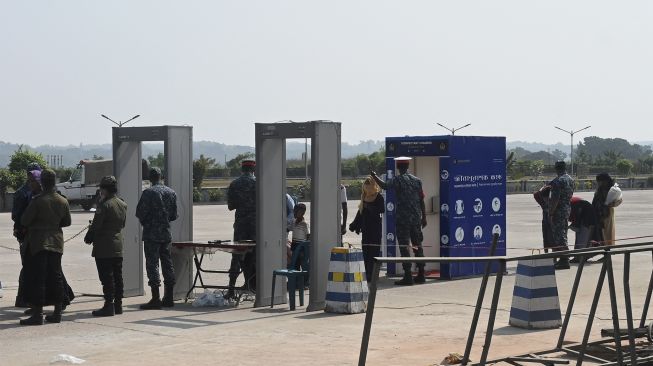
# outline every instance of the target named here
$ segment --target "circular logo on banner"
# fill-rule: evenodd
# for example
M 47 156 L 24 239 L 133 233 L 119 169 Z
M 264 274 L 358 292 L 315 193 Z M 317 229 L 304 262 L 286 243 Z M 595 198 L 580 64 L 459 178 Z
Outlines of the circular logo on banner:
M 496 224 L 493 227 L 492 232 L 493 236 L 494 234 L 498 234 L 500 238 L 502 231 L 500 225 Z
M 474 229 L 474 238 L 477 240 L 481 240 L 483 236 L 483 231 L 481 227 L 482 226 L 476 226 Z
M 394 237 L 395 238 L 393 233 L 388 233 L 387 236 L 387 240 L 390 241 L 394 241 Z
M 449 174 L 448 170 L 442 170 L 441 173 L 441 179 L 443 180 L 447 180 L 449 178 Z
M 464 239 L 464 231 L 462 227 L 458 227 L 455 232 L 455 237 L 457 242 L 462 242 Z
M 441 205 L 441 212 L 445 214 L 448 214 L 449 210 L 449 205 L 446 203 L 445 203 Z
M 390 212 L 394 211 L 394 207 L 395 208 L 393 203 L 392 202 L 388 202 L 386 208 L 388 212 Z
M 483 207 L 482 199 L 478 198 L 476 199 L 475 199 L 473 208 L 474 210 L 477 214 L 481 212 Z
M 441 238 L 441 242 L 443 245 L 447 245 L 449 243 L 449 239 L 448 235 L 442 235 Z
M 461 215 L 464 213 L 464 204 L 463 200 L 457 200 L 455 204 L 455 208 L 456 214 Z
M 499 212 L 501 208 L 501 202 L 499 198 L 498 197 L 494 197 L 492 201 L 492 208 L 494 212 Z

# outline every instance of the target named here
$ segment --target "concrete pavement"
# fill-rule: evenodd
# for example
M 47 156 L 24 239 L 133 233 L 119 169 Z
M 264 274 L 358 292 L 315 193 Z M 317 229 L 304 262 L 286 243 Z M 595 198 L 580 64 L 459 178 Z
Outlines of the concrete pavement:
M 126 311 L 124 315 L 108 318 L 93 318 L 89 311 L 101 307 L 101 298 L 79 296 L 66 312 L 63 323 L 37 327 L 22 327 L 17 324 L 22 311 L 12 307 L 20 262 L 16 243 L 11 234 L 10 214 L 0 214 L 0 278 L 5 287 L 4 298 L 0 299 L 0 365 L 46 365 L 56 354 L 65 353 L 87 360 L 87 365 L 124 365 L 141 364 L 172 365 L 199 365 L 229 363 L 235 365 L 277 365 L 291 363 L 318 365 L 352 365 L 357 361 L 365 315 L 334 315 L 321 312 L 306 313 L 302 307 L 292 312 L 285 306 L 270 308 L 252 308 L 250 303 L 229 309 L 194 308 L 189 304 L 178 303 L 172 310 L 139 311 L 137 305 L 146 301 L 146 297 L 125 299 Z M 368 365 L 430 365 L 439 363 L 449 352 L 463 352 L 480 282 L 479 278 L 451 281 L 429 281 L 425 285 L 395 288 L 388 279 L 382 277 L 368 357 Z M 508 321 L 514 277 L 514 267 L 504 280 L 490 357 L 552 347 L 557 339 L 558 330 L 529 331 L 508 327 Z M 508 199 L 508 255 L 530 254 L 529 248 L 540 246 L 540 210 L 530 195 L 510 195 Z M 653 191 L 626 191 L 624 204 L 617 209 L 617 237 L 653 235 L 650 209 L 653 205 Z M 76 293 L 100 293 L 101 289 L 90 250 L 79 237 L 68 243 L 63 259 L 65 273 Z M 231 237 L 232 214 L 223 206 L 195 206 L 194 235 L 197 241 Z M 580 340 L 600 266 L 592 265 L 586 269 L 568 335 L 569 340 Z M 639 315 L 651 269 L 651 255 L 634 255 L 632 266 L 631 283 L 635 316 Z M 592 337 L 599 338 L 599 328 L 612 327 L 606 286 L 599 308 Z M 566 305 L 575 270 L 573 266 L 571 270 L 558 272 L 557 276 L 562 308 Z M 78 232 L 92 216 L 88 213 L 78 212 L 73 215 L 73 225 L 65 230 L 65 238 Z M 487 312 L 483 312 L 473 355 L 477 360 L 485 331 Z M 217 253 L 210 260 L 217 266 L 226 266 L 229 255 Z M 349 232 L 344 241 L 359 243 L 361 238 Z M 617 259 L 615 266 L 619 285 L 622 262 Z M 350 202 L 350 215 L 356 211 L 356 202 Z M 492 290 L 492 279 L 488 291 Z

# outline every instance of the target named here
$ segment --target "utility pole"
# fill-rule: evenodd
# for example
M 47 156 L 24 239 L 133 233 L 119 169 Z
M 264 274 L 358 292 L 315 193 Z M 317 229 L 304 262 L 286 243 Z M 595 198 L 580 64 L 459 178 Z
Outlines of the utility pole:
M 577 131 L 569 130 L 569 131 L 556 126 L 553 127 L 557 129 L 567 133 L 570 135 L 571 142 L 570 147 L 570 152 L 571 174 L 573 177 L 574 173 L 574 165 L 573 156 L 574 138 L 574 134 L 578 133 L 591 127 L 590 125 L 587 126 Z

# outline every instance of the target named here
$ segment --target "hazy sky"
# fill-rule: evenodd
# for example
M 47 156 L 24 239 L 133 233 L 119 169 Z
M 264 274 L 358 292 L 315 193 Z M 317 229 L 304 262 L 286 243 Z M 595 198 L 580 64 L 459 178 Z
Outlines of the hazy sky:
M 134 125 L 187 124 L 194 126 L 194 139 L 253 145 L 255 122 L 325 119 L 342 122 L 342 139 L 348 142 L 402 135 L 431 135 L 446 132 L 434 123 L 458 126 L 472 122 L 464 134 L 507 136 L 508 140 L 568 142 L 568 137 L 551 126 L 576 129 L 592 124 L 588 134 L 604 137 L 621 137 L 636 141 L 653 140 L 653 1 L 379 1 L 290 1 L 272 0 L 250 1 L 8 1 L 0 1 L 0 141 L 38 144 L 110 143 L 110 124 L 98 116 L 102 113 L 120 121 L 141 114 Z

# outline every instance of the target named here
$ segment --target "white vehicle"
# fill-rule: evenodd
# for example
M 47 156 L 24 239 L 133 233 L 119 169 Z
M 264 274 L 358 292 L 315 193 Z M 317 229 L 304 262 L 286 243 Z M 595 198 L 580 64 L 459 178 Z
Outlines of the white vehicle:
M 79 204 L 85 210 L 90 210 L 96 203 L 99 196 L 99 184 L 102 177 L 109 175 L 113 175 L 113 160 L 81 160 L 71 175 L 68 181 L 62 182 L 56 185 L 57 190 L 67 198 L 70 204 Z M 145 175 L 149 169 L 147 161 L 143 158 L 143 169 Z M 143 189 L 149 187 L 149 181 L 143 181 Z

